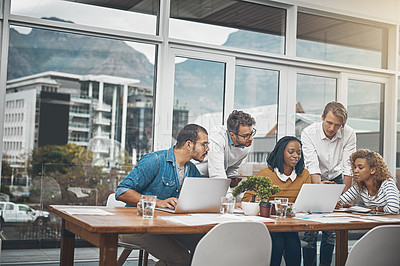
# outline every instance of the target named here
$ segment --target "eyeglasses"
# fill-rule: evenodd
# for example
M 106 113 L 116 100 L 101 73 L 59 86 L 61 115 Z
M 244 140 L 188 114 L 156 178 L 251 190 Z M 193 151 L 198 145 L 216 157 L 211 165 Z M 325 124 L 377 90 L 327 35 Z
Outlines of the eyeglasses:
M 199 142 L 199 145 L 200 143 L 203 147 L 205 149 L 209 147 L 210 142 Z M 198 142 L 193 142 L 196 143 Z
M 238 136 L 239 136 L 245 139 L 246 140 L 250 139 L 250 137 L 253 137 L 256 133 L 257 131 L 254 127 L 252 131 L 250 134 L 242 135 L 241 135 L 237 133 L 234 134 Z

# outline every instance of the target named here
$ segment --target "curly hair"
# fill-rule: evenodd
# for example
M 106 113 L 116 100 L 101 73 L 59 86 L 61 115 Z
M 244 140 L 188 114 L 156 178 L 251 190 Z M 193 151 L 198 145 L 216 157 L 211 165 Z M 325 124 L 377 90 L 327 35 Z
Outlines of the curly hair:
M 376 152 L 371 151 L 366 149 L 362 149 L 355 152 L 350 156 L 350 160 L 353 170 L 355 167 L 355 159 L 360 158 L 366 159 L 366 160 L 370 168 L 376 168 L 375 172 L 372 176 L 373 180 L 373 188 L 378 191 L 383 181 L 392 177 L 391 173 L 390 173 L 384 160 L 381 155 Z M 362 190 L 367 188 L 365 182 L 361 181 L 355 181 L 359 188 Z

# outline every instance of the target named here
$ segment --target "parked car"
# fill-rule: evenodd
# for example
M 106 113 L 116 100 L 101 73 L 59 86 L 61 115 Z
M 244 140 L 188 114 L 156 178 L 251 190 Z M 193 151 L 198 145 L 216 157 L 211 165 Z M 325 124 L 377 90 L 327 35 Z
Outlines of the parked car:
M 23 204 L 18 204 L 11 202 L 0 202 L 1 220 L 1 221 L 6 223 L 9 222 L 34 222 L 38 220 L 38 218 L 43 218 L 48 219 L 49 217 L 49 212 L 36 210 L 33 209 L 27 205 Z

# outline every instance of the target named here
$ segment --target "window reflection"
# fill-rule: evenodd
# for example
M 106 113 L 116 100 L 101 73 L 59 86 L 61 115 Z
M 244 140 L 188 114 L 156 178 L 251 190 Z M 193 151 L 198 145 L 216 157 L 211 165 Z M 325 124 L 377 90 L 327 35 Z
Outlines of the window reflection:
M 175 138 L 182 127 L 188 123 L 195 123 L 203 126 L 208 130 L 216 126 L 222 125 L 223 97 L 225 85 L 225 63 L 193 59 L 185 59 L 181 57 L 176 57 L 175 64 L 175 79 L 174 96 L 172 137 Z
M 338 19 L 299 12 L 297 26 L 297 50 L 296 52 L 297 56 L 358 65 L 381 68 L 387 68 L 386 62 L 383 60 L 386 53 L 387 48 L 385 44 L 388 37 L 387 29 L 380 27 Z
M 3 224 L 3 232 L 9 240 L 17 240 L 59 238 L 60 219 L 49 213 L 46 218 L 42 216 L 51 204 L 104 205 L 108 196 L 132 168 L 134 163 L 144 154 L 152 150 L 153 77 L 154 66 L 145 55 L 134 49 L 136 43 L 30 28 L 15 27 L 11 26 L 10 32 L 9 54 L 4 118 L 3 157 L 0 202 L 7 201 L 14 203 L 24 202 L 28 211 L 21 212 L 21 218 L 18 224 L 7 223 Z M 147 49 L 155 54 L 155 47 L 147 44 Z M 26 208 L 17 204 L 17 209 Z
M 384 101 L 383 103 L 384 84 L 354 80 L 349 80 L 348 87 L 348 115 L 349 113 L 348 125 L 357 131 L 357 149 L 363 149 L 363 148 L 378 152 L 382 155 L 383 149 L 383 131 Z
M 65 22 L 72 23 L 109 28 L 118 30 L 133 31 L 141 33 L 156 34 L 156 30 L 157 16 L 159 8 L 159 0 L 125 1 L 101 1 L 79 0 L 68 1 L 52 0 L 11 0 L 11 14 L 22 15 L 38 18 L 48 18 L 52 17 Z
M 175 0 L 171 0 L 171 10 L 170 31 L 171 37 L 187 40 L 259 51 L 283 54 L 285 43 L 286 11 L 287 10 L 243 1 L 226 0 L 220 1 L 207 0 L 203 1 L 197 1 Z
M 301 74 L 297 74 L 296 103 L 296 136 L 300 137 L 302 130 L 312 123 L 321 121 L 321 116 L 323 112 L 325 105 L 330 102 L 336 100 L 336 86 L 337 80 L 333 78 Z
M 253 141 L 252 148 L 245 162 L 240 167 L 240 174 L 247 175 L 256 174 L 265 164 L 267 156 L 275 145 L 277 132 L 277 121 L 279 78 L 279 71 L 256 68 L 251 67 L 237 66 L 235 71 L 236 75 L 235 81 L 234 108 L 247 112 L 255 118 L 257 131 Z

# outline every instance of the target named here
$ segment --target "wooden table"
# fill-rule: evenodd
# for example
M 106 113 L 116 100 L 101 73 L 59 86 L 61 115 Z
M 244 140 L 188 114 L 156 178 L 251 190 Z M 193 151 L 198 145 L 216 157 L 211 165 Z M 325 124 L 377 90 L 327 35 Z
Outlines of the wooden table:
M 206 233 L 216 225 L 188 226 L 169 222 L 161 219 L 157 219 L 157 216 L 175 215 L 157 210 L 155 213 L 155 218 L 148 220 L 136 215 L 136 208 L 131 208 L 119 207 L 113 208 L 86 206 L 56 205 L 51 205 L 49 210 L 62 218 L 62 229 L 60 263 L 61 266 L 68 265 L 73 265 L 74 255 L 74 240 L 76 235 L 84 239 L 100 248 L 99 266 L 114 266 L 117 262 L 118 234 L 125 233 L 168 234 L 179 234 Z M 270 232 L 314 231 L 336 230 L 336 265 L 345 265 L 348 253 L 348 230 L 356 230 L 371 229 L 377 226 L 387 224 L 400 224 L 400 221 L 395 223 L 381 222 L 322 223 L 305 220 L 288 218 L 286 219 L 279 219 L 274 223 L 266 223 Z M 85 209 L 101 208 L 116 215 L 90 215 L 80 214 L 70 215 L 67 210 L 77 208 Z M 400 215 L 388 215 L 387 217 L 397 218 L 400 219 Z

